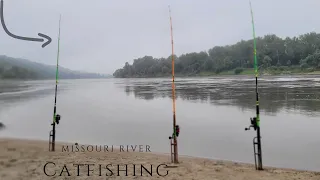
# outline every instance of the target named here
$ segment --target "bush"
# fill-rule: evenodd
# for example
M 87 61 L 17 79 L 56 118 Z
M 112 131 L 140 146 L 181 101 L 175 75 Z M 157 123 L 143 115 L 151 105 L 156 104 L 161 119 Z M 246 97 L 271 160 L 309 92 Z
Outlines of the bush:
M 312 68 L 307 68 L 306 71 L 308 72 L 312 72 L 316 69 Z
M 223 71 L 220 69 L 215 69 L 215 71 L 213 71 L 217 74 L 221 73 Z
M 239 74 L 244 71 L 242 68 L 236 68 L 234 71 L 235 74 Z
M 278 69 L 278 67 L 276 66 L 273 66 L 269 67 L 269 70 L 273 71 L 277 71 Z
M 304 63 L 300 65 L 301 69 L 306 69 L 310 66 L 308 64 Z

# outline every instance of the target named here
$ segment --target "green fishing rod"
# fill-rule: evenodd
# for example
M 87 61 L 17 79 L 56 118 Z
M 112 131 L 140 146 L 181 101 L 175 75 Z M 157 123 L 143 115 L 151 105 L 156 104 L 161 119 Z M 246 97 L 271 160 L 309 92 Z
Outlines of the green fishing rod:
M 59 21 L 59 25 L 58 42 L 57 60 L 56 69 L 56 78 L 55 91 L 54 108 L 53 116 L 52 129 L 50 132 L 49 137 L 49 151 L 55 151 L 55 134 L 56 136 L 55 127 L 57 123 L 58 125 L 61 118 L 61 116 L 60 115 L 56 113 L 57 95 L 58 80 L 59 68 L 59 58 L 60 40 L 60 30 L 61 14 L 60 16 Z
M 251 14 L 252 23 L 253 35 L 253 40 L 254 48 L 253 46 L 254 52 L 254 60 L 255 78 L 256 86 L 255 90 L 256 94 L 256 117 L 250 118 L 251 124 L 249 127 L 250 128 L 245 128 L 245 130 L 249 130 L 252 126 L 257 133 L 257 137 L 254 137 L 253 140 L 254 153 L 255 165 L 256 170 L 263 170 L 262 163 L 262 154 L 261 145 L 260 126 L 260 122 L 259 103 L 258 82 L 258 65 L 256 53 L 256 41 L 255 34 L 254 21 L 252 8 L 251 1 L 249 1 Z

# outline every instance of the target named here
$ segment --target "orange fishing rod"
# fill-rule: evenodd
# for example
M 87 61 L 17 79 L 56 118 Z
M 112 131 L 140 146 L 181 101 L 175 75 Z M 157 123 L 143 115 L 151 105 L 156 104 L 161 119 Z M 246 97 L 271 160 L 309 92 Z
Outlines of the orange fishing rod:
M 171 141 L 171 161 L 174 163 L 178 163 L 178 151 L 177 142 L 177 138 L 179 134 L 180 129 L 178 125 L 176 125 L 176 114 L 175 95 L 175 76 L 174 71 L 175 73 L 174 64 L 174 53 L 173 36 L 171 10 L 169 5 L 170 26 L 171 34 L 172 56 L 172 92 L 173 110 L 173 132 L 172 137 L 168 137 Z M 173 148 L 173 153 L 172 151 Z M 172 156 L 173 154 L 173 158 Z

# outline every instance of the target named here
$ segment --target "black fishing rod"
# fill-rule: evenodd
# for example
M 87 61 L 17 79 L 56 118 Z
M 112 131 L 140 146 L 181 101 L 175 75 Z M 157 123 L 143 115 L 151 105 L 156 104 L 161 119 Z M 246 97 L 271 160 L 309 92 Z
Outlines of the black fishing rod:
M 57 95 L 58 79 L 59 58 L 60 40 L 60 28 L 61 16 L 60 14 L 59 22 L 59 26 L 58 43 L 57 59 L 56 72 L 56 77 L 55 92 L 54 107 L 53 118 L 52 129 L 49 134 L 49 151 L 55 151 L 55 134 L 56 136 L 55 127 L 57 123 L 58 125 L 61 118 L 62 117 L 58 114 L 56 114 Z
M 255 90 L 256 94 L 256 117 L 250 118 L 251 124 L 248 128 L 244 128 L 247 132 L 252 126 L 257 133 L 257 137 L 254 137 L 253 140 L 254 156 L 255 162 L 255 166 L 256 170 L 263 170 L 262 163 L 262 154 L 261 145 L 260 126 L 260 122 L 259 103 L 258 84 L 258 64 L 256 54 L 256 41 L 255 34 L 254 21 L 252 8 L 251 3 L 249 0 L 251 13 L 252 25 L 253 33 L 254 53 L 254 60 L 255 76 L 255 80 L 256 86 Z

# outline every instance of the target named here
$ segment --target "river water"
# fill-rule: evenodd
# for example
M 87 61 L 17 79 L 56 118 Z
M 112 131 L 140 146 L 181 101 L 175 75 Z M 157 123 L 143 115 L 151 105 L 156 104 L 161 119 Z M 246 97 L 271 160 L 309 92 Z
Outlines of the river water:
M 170 153 L 170 147 L 168 138 L 172 132 L 172 106 L 171 83 L 170 78 L 149 79 L 110 79 L 88 80 L 60 80 L 57 103 L 57 111 L 62 117 L 61 121 L 57 128 L 57 141 L 62 141 L 104 145 L 149 145 L 152 152 Z M 178 140 L 179 154 L 184 155 L 236 161 L 254 163 L 252 139 L 256 134 L 254 130 L 244 131 L 250 124 L 250 117 L 255 117 L 255 81 L 253 77 L 241 76 L 224 76 L 212 78 L 177 78 L 176 83 L 176 118 L 181 130 Z M 263 161 L 264 166 L 270 166 L 320 171 L 320 76 L 287 76 L 285 77 L 263 77 L 259 79 L 261 129 Z M 50 123 L 52 122 L 54 97 L 54 81 L 0 81 L 0 121 L 6 125 L 5 129 L 0 131 L 0 137 L 10 137 L 47 140 L 51 129 Z

